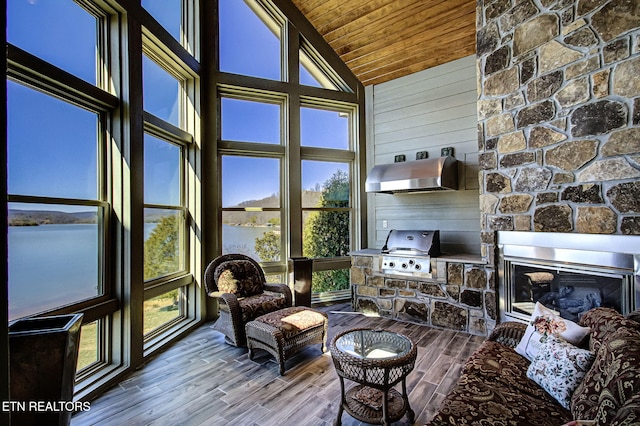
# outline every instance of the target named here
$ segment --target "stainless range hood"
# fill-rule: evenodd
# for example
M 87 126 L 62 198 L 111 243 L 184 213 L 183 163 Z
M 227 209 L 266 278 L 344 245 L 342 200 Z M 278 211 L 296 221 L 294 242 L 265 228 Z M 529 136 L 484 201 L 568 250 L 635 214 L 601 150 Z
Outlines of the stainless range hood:
M 458 179 L 457 160 L 450 156 L 418 160 L 414 161 L 393 163 L 374 166 L 367 177 L 365 185 L 366 192 L 387 193 L 426 192 L 444 190 L 456 190 L 458 186 Z

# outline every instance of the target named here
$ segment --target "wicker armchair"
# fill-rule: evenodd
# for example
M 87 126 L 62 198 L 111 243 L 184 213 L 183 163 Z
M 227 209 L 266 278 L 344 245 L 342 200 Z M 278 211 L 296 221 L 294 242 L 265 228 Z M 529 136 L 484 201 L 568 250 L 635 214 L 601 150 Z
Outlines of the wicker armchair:
M 224 334 L 226 342 L 237 347 L 247 347 L 246 341 L 245 324 L 261 315 L 292 306 L 292 292 L 286 284 L 272 284 L 266 283 L 264 272 L 258 263 L 249 257 L 241 254 L 226 254 L 216 258 L 207 266 L 204 276 L 204 284 L 209 297 L 219 298 L 219 319 L 215 322 L 214 329 Z

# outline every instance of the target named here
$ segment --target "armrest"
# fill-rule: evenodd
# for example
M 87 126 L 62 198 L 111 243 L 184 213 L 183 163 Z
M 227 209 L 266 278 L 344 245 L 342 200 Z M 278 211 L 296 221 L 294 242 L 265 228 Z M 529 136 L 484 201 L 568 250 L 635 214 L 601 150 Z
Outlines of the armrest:
M 495 341 L 503 344 L 512 348 L 515 348 L 523 337 L 527 327 L 527 324 L 514 321 L 508 321 L 497 325 L 488 337 L 488 340 Z
M 213 292 L 209 294 L 217 293 L 217 295 L 212 297 L 218 297 L 223 300 L 224 303 L 229 307 L 229 311 L 233 313 L 235 310 L 239 311 L 240 309 L 237 296 L 235 294 L 229 293 L 217 292 Z
M 270 283 L 265 283 L 264 288 L 265 291 L 277 292 L 283 294 L 286 300 L 287 306 L 292 306 L 292 294 L 290 289 L 288 285 L 279 283 L 278 284 Z

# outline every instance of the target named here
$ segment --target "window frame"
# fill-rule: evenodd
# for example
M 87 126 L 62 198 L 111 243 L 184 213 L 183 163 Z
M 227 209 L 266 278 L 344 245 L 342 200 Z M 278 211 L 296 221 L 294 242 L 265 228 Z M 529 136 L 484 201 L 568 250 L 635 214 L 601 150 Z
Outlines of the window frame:
M 108 165 L 112 162 L 112 140 L 115 124 L 114 115 L 121 106 L 120 100 L 112 94 L 113 88 L 109 79 L 111 63 L 111 41 L 107 35 L 113 23 L 112 18 L 113 10 L 104 5 L 104 10 L 84 1 L 76 2 L 97 20 L 97 44 L 98 58 L 96 64 L 96 85 L 92 84 L 7 42 L 7 58 L 6 79 L 98 114 L 99 118 L 97 167 L 98 167 L 98 199 L 90 202 L 65 198 L 22 196 L 18 194 L 7 194 L 7 202 L 27 202 L 45 204 L 91 205 L 99 208 L 102 212 L 101 228 L 99 252 L 102 293 L 98 296 L 41 312 L 33 315 L 58 315 L 82 312 L 85 324 L 96 320 L 111 325 L 112 317 L 120 308 L 120 303 L 117 297 L 117 281 L 114 276 L 114 263 L 115 253 L 108 249 L 113 243 L 113 209 L 110 191 L 113 172 Z M 80 391 L 85 387 L 86 382 L 107 374 L 113 369 L 113 337 L 108 330 L 108 326 L 102 326 L 99 330 L 98 340 L 100 344 L 97 355 L 98 359 L 77 373 L 76 380 L 76 390 Z
M 178 99 L 178 127 L 146 111 L 143 111 L 143 129 L 144 133 L 180 148 L 180 206 L 149 203 L 142 199 L 142 209 L 155 208 L 179 211 L 183 221 L 181 225 L 181 269 L 173 273 L 143 281 L 143 307 L 144 302 L 177 289 L 179 293 L 179 316 L 142 335 L 145 354 L 151 353 L 163 345 L 166 340 L 199 317 L 195 303 L 198 298 L 198 292 L 194 282 L 194 253 L 193 230 L 195 225 L 191 208 L 194 193 L 191 187 L 193 162 L 197 144 L 194 135 L 197 129 L 195 108 L 198 98 L 197 74 L 176 55 L 169 51 L 143 27 L 142 32 L 142 54 L 178 81 L 179 90 Z M 142 320 L 144 328 L 144 312 Z

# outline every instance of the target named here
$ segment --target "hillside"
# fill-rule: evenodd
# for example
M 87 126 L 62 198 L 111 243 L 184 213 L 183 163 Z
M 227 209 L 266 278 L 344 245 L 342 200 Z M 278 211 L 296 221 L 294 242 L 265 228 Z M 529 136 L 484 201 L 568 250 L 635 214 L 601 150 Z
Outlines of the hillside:
M 271 221 L 278 221 L 281 213 L 277 212 L 236 211 L 224 211 L 222 220 L 224 224 L 231 225 L 245 225 L 250 224 L 256 226 L 265 226 Z M 279 207 L 279 196 L 273 195 L 259 200 L 247 200 L 233 207 L 248 209 L 255 208 L 275 208 Z M 302 196 L 302 206 L 307 207 L 318 205 L 322 192 L 304 190 Z
M 97 223 L 96 212 L 81 212 L 71 213 L 56 211 L 17 210 L 15 209 L 9 209 L 8 214 L 8 218 L 9 226 L 35 226 L 49 224 L 70 224 L 93 223 Z
M 25 210 L 9 209 L 8 214 L 9 226 L 35 226 L 49 224 L 72 224 L 97 223 L 96 212 L 78 212 L 72 213 L 57 211 Z M 233 225 L 244 225 L 249 224 L 259 226 L 263 226 L 279 220 L 280 212 L 233 211 L 223 213 L 223 223 Z M 260 207 L 265 208 L 279 208 L 279 198 L 276 194 L 259 200 L 247 200 L 235 207 L 248 209 Z M 317 206 L 322 192 L 310 191 L 303 191 L 303 207 Z M 166 215 L 166 211 L 146 210 L 145 215 L 145 223 L 157 222 Z

